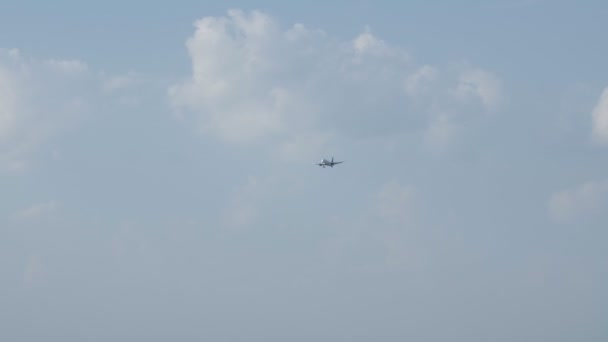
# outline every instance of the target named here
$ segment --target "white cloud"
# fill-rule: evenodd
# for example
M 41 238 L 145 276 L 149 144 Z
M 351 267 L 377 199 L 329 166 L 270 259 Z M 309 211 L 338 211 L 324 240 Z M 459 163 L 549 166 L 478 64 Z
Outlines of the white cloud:
M 461 72 L 457 85 L 453 91 L 453 94 L 459 99 L 463 101 L 477 100 L 481 102 L 487 109 L 491 109 L 498 105 L 500 100 L 500 83 L 497 77 L 491 73 L 478 68 L 467 68 Z
M 318 153 L 334 140 L 343 137 L 354 139 L 393 135 L 425 128 L 431 107 L 447 103 L 452 111 L 467 105 L 450 102 L 450 95 L 446 84 L 456 84 L 454 93 L 462 100 L 476 99 L 488 107 L 496 106 L 500 95 L 498 79 L 489 72 L 476 68 L 465 69 L 460 76 L 447 75 L 439 83 L 440 69 L 431 65 L 415 66 L 405 50 L 380 39 L 368 28 L 351 40 L 341 41 L 320 30 L 310 29 L 299 23 L 284 31 L 272 17 L 257 11 L 247 13 L 239 10 L 231 10 L 226 17 L 205 17 L 195 22 L 195 32 L 185 43 L 192 62 L 192 73 L 189 79 L 169 87 L 168 96 L 177 116 L 184 120 L 192 121 L 201 133 L 225 142 L 249 146 L 253 143 L 269 142 L 280 151 L 312 151 Z M 409 101 L 422 102 L 423 110 L 412 110 L 407 105 Z M 430 93 L 434 95 L 422 101 L 406 97 L 415 97 L 420 93 Z M 308 138 L 317 139 L 307 143 Z
M 327 34 L 323 30 L 315 29 L 310 29 L 306 27 L 302 23 L 298 23 L 293 25 L 293 27 L 288 30 L 283 34 L 288 41 L 293 42 L 311 40 L 319 40 L 327 38 Z
M 371 33 L 367 27 L 365 32 L 361 34 L 353 40 L 353 45 L 355 49 L 358 53 L 368 53 L 366 52 L 374 53 L 378 53 L 383 51 L 387 49 L 386 44 L 382 41 L 378 39 L 373 35 Z
M 83 103 L 83 91 L 78 87 L 82 85 L 83 79 L 74 79 L 70 76 L 87 73 L 86 65 L 78 61 L 47 60 L 40 61 L 27 59 L 15 50 L 7 52 L 0 50 L 0 133 L 0 168 L 17 169 L 23 168 L 27 164 L 26 159 L 33 149 L 71 121 L 73 117 L 78 115 Z
M 293 94 L 282 86 L 265 79 L 265 73 L 271 73 L 276 66 L 272 50 L 274 41 L 280 39 L 280 33 L 271 19 L 258 11 L 248 15 L 240 11 L 229 11 L 229 18 L 204 18 L 196 22 L 196 33 L 186 42 L 192 60 L 193 74 L 191 81 L 171 87 L 169 91 L 172 100 L 176 107 L 184 107 L 201 112 L 198 124 L 202 132 L 210 132 L 230 141 L 250 141 L 279 130 L 283 124 L 282 119 L 286 103 Z
M 554 220 L 562 222 L 567 222 L 582 216 L 596 214 L 608 205 L 608 179 L 605 180 L 588 182 L 576 187 L 560 191 L 552 195 L 549 202 L 549 213 Z
M 94 72 L 82 61 L 70 59 L 66 60 L 58 59 L 41 60 L 25 57 L 19 50 L 13 49 L 8 51 L 0 49 L 0 169 L 18 170 L 27 167 L 30 156 L 36 149 L 63 130 L 68 128 L 83 118 L 89 111 L 95 97 L 99 95 L 99 87 L 104 78 Z
M 424 65 L 406 79 L 405 86 L 406 93 L 410 96 L 416 96 L 428 91 L 433 81 L 437 79 L 439 71 L 435 67 L 428 65 Z
M 595 142 L 606 145 L 608 142 L 608 86 L 602 93 L 592 113 L 593 128 L 592 129 L 592 136 Z
M 352 42 L 352 46 L 355 52 L 355 62 L 362 62 L 362 57 L 366 56 L 387 57 L 395 57 L 402 60 L 403 62 L 407 62 L 409 58 L 406 52 L 398 48 L 392 46 L 377 37 L 372 33 L 370 28 L 366 26 L 363 32 L 356 37 Z

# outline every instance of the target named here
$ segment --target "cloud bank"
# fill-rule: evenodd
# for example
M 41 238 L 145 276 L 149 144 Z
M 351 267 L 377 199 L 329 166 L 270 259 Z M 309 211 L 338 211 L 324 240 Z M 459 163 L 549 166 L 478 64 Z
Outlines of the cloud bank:
M 241 145 L 272 142 L 280 151 L 305 154 L 308 159 L 339 139 L 359 139 L 407 134 L 429 131 L 433 140 L 446 140 L 453 136 L 442 132 L 448 131 L 448 125 L 459 123 L 461 114 L 491 111 L 499 105 L 502 92 L 499 79 L 491 72 L 474 66 L 461 64 L 446 68 L 416 63 L 407 51 L 374 35 L 369 27 L 351 40 L 341 40 L 322 31 L 296 24 L 283 30 L 274 19 L 263 12 L 232 10 L 224 17 L 206 17 L 196 21 L 194 34 L 187 40 L 186 45 L 192 64 L 192 74 L 182 82 L 168 87 L 169 98 L 177 115 L 184 120 L 190 120 L 201 133 L 230 144 Z
M 99 106 L 101 99 L 113 101 L 111 97 L 103 97 L 103 91 L 109 83 L 114 89 L 117 77 L 93 70 L 83 61 L 72 59 L 43 59 L 29 58 L 16 49 L 0 49 L 0 170 L 20 170 L 27 166 L 31 156 L 42 146 L 60 133 L 81 122 L 94 112 L 100 114 L 94 107 Z

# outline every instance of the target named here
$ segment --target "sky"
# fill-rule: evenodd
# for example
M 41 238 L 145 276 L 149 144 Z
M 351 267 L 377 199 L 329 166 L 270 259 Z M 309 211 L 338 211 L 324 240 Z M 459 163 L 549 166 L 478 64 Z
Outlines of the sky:
M 601 1 L 376 1 L 283 2 L 269 1 L 95 2 L 59 1 L 5 1 L 0 4 L 0 294 L 0 339 L 10 341 L 372 341 L 606 341 L 608 309 L 608 209 L 608 70 L 605 66 L 608 5 Z M 330 157 L 345 163 L 323 169 L 313 164 Z

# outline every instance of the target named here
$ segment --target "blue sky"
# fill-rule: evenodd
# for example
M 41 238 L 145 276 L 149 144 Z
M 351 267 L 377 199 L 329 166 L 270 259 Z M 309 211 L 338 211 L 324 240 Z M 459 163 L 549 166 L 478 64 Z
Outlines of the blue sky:
M 605 66 L 608 6 L 604 2 L 530 1 L 405 2 L 337 1 L 321 3 L 187 1 L 176 3 L 3 2 L 0 7 L 0 292 L 0 338 L 13 341 L 162 341 L 175 338 L 186 341 L 367 341 L 371 339 L 429 341 L 603 341 L 608 337 L 607 318 L 608 254 L 605 249 L 608 196 L 608 73 Z M 313 164 L 330 156 L 346 162 L 330 170 Z

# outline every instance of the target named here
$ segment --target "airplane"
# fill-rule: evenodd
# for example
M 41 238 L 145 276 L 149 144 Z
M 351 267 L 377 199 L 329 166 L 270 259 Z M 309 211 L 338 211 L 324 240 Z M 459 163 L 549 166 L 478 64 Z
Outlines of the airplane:
M 332 157 L 331 161 L 325 160 L 327 159 L 323 159 L 320 161 L 322 162 L 315 164 L 324 168 L 327 166 L 332 167 L 335 165 L 342 163 L 344 161 L 334 162 L 334 158 Z

